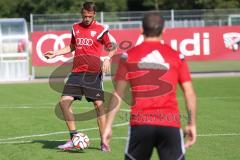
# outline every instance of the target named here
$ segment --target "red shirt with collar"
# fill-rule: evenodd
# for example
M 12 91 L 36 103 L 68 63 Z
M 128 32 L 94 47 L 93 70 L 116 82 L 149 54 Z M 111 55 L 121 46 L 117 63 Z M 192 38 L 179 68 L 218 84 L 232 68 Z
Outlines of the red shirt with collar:
M 73 65 L 72 72 L 76 73 L 80 72 L 84 72 L 97 73 L 101 72 L 101 63 L 100 56 L 102 56 L 102 53 L 105 48 L 106 50 L 111 49 L 116 42 L 114 38 L 110 35 L 108 28 L 108 26 L 103 25 L 95 21 L 91 24 L 91 25 L 87 26 L 82 23 L 75 23 L 72 27 L 72 35 L 71 42 L 75 47 L 75 52 L 73 61 Z

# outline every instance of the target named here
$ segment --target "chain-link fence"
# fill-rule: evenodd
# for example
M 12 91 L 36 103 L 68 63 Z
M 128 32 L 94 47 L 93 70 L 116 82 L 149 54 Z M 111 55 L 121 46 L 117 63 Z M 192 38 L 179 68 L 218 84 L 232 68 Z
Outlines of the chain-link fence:
M 157 12 L 161 14 L 164 18 L 166 20 L 165 27 L 169 28 L 180 27 L 194 27 L 213 26 L 240 25 L 240 13 L 239 9 L 223 9 L 209 10 L 203 9 L 205 10 L 173 10 L 153 11 L 150 12 Z M 73 23 L 77 22 L 81 20 L 80 14 L 31 14 L 31 31 L 40 31 L 63 30 L 70 30 Z M 102 12 L 98 13 L 96 18 L 99 22 L 104 23 L 109 25 L 111 29 L 133 28 L 137 28 L 141 26 L 141 22 L 143 15 L 147 12 L 139 11 L 134 12 Z

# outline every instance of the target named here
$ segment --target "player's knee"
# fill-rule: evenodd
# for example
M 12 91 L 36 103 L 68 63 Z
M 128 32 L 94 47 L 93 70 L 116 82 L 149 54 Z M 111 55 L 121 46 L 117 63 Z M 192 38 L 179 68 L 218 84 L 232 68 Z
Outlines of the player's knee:
M 59 100 L 60 107 L 65 107 L 70 105 L 74 99 L 73 97 L 61 97 L 60 102 Z
M 93 103 L 96 108 L 99 108 L 103 106 L 103 102 L 101 101 L 94 101 Z
M 96 111 L 99 116 L 102 115 L 104 115 L 106 111 L 105 110 L 104 105 L 103 107 L 103 102 L 94 102 L 93 105 L 94 103 L 95 109 Z

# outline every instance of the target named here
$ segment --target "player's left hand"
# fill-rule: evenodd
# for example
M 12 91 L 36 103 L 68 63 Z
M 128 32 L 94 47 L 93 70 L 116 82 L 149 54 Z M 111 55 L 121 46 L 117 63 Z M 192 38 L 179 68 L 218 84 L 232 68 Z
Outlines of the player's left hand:
M 103 62 L 102 69 L 103 73 L 110 73 L 110 60 L 109 59 L 105 59 Z
M 184 131 L 184 133 L 186 136 L 185 148 L 188 148 L 192 146 L 196 141 L 197 136 L 196 125 L 189 125 L 191 124 L 187 125 Z

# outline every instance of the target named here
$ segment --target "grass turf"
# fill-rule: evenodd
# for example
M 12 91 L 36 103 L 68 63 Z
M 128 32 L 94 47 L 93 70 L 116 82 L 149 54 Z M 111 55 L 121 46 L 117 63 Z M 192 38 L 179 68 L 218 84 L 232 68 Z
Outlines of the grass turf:
M 128 112 L 120 110 L 114 124 L 122 124 L 122 126 L 115 127 L 113 134 L 114 139 L 111 141 L 112 151 L 109 153 L 101 153 L 98 149 L 100 143 L 96 121 L 96 119 L 85 121 L 81 121 L 77 122 L 78 129 L 86 129 L 83 133 L 87 133 L 90 138 L 91 146 L 87 149 L 83 151 L 68 151 L 63 152 L 56 149 L 56 146 L 63 143 L 68 137 L 65 122 L 56 117 L 54 109 L 61 94 L 52 90 L 47 83 L 41 83 L 37 84 L 0 84 L 0 143 L 0 160 L 17 160 L 21 159 L 28 160 L 40 160 L 44 159 L 53 160 L 57 160 L 61 159 L 68 160 L 80 159 L 89 160 L 119 160 L 123 159 L 124 150 L 126 141 L 124 137 L 127 137 L 127 127 L 126 123 L 129 118 Z M 227 160 L 240 159 L 240 125 L 240 104 L 240 91 L 239 87 L 240 77 L 229 78 L 202 78 L 192 79 L 198 96 L 198 132 L 199 136 L 195 145 L 187 151 L 187 159 L 194 160 Z M 79 102 L 75 102 L 73 107 L 76 113 L 82 113 L 92 109 L 92 105 L 85 101 Z M 184 102 L 182 98 L 181 92 L 178 92 L 179 106 L 180 104 L 182 114 L 185 114 L 184 109 Z M 106 81 L 105 86 L 106 90 L 111 90 L 112 85 L 110 81 Z M 158 159 L 155 150 L 152 159 Z M 123 109 L 129 109 L 127 105 L 123 105 Z M 184 125 L 187 119 L 182 119 Z

